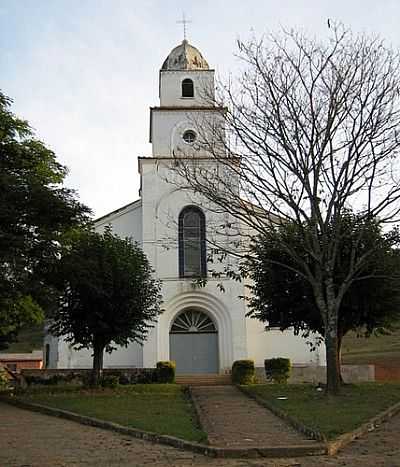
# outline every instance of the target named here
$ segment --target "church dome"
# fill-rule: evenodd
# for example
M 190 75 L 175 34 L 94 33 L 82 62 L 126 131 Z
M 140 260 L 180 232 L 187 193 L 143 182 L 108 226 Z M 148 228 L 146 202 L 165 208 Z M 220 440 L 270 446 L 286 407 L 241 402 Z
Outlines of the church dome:
M 203 57 L 199 50 L 193 46 L 189 44 L 187 40 L 183 40 L 181 44 L 174 48 L 170 53 L 164 62 L 161 69 L 164 70 L 208 70 L 209 66 L 207 62 Z

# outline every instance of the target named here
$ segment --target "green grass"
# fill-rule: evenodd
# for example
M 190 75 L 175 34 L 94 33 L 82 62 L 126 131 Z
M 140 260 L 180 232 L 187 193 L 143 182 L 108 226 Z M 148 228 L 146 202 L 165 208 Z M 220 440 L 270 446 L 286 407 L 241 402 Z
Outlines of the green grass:
M 349 333 L 344 339 L 342 347 L 342 353 L 343 363 L 352 364 L 370 364 L 395 365 L 400 366 L 400 325 L 394 332 L 388 335 L 366 337 L 359 337 L 354 333 Z
M 124 386 L 116 389 L 82 390 L 60 392 L 57 388 L 54 392 L 48 387 L 39 392 L 38 388 L 19 397 L 27 401 L 61 409 L 88 416 L 117 423 L 122 425 L 166 435 L 174 436 L 191 441 L 206 441 L 206 435 L 197 425 L 194 410 L 190 400 L 184 392 L 181 386 L 151 384 L 153 385 L 142 385 Z
M 314 386 L 308 385 L 277 385 L 273 384 L 248 386 L 247 390 L 265 400 L 270 404 L 278 408 L 310 428 L 323 433 L 329 440 L 339 435 L 353 430 L 377 414 L 400 400 L 400 384 L 363 383 L 356 385 L 348 385 L 342 388 L 340 396 L 328 398 L 323 392 L 318 392 Z M 288 400 L 277 400 L 282 396 L 286 396 Z
M 22 329 L 17 338 L 17 342 L 12 343 L 7 349 L 0 351 L 4 353 L 29 353 L 33 350 L 41 350 L 43 346 L 43 340 L 44 334 L 43 325 L 39 325 Z

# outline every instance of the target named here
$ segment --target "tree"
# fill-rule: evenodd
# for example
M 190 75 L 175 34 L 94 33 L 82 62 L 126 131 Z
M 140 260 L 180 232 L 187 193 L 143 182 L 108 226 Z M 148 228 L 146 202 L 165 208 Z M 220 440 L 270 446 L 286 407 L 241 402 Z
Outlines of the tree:
M 44 315 L 43 309 L 34 301 L 30 295 L 25 295 L 16 300 L 14 296 L 12 299 L 5 299 L 1 300 L 0 317 L 0 350 L 7 349 L 10 343 L 17 340 L 18 333 L 22 325 L 31 325 L 43 323 Z
M 376 220 L 360 220 L 350 212 L 346 212 L 342 220 L 343 228 L 342 244 L 338 246 L 341 254 L 334 273 L 334 283 L 340 282 L 348 269 L 350 258 L 349 251 L 354 240 L 360 237 L 361 247 L 358 253 L 362 255 L 369 251 L 373 251 L 366 261 L 344 296 L 339 310 L 338 323 L 338 343 L 337 354 L 339 373 L 341 364 L 340 354 L 343 337 L 351 330 L 369 336 L 374 332 L 379 333 L 389 332 L 400 318 L 400 233 L 397 229 L 384 233 Z M 313 267 L 306 247 L 302 242 L 302 235 L 298 234 L 296 225 L 287 224 L 271 229 L 269 237 L 257 238 L 252 245 L 253 255 L 248 258 L 246 267 L 252 282 L 251 289 L 252 293 L 249 299 L 249 316 L 271 323 L 283 330 L 293 328 L 295 333 L 300 333 L 306 337 L 313 331 L 323 335 L 324 327 L 311 286 L 296 270 L 286 267 L 295 262 L 281 247 L 282 240 L 276 237 L 285 236 L 285 242 L 291 243 L 293 248 Z
M 222 95 L 209 104 L 227 108 L 221 114 L 221 124 L 199 118 L 193 118 L 198 135 L 196 145 L 209 155 L 198 159 L 180 158 L 171 164 L 185 188 L 201 194 L 217 209 L 228 213 L 235 218 L 238 232 L 247 231 L 249 236 L 267 234 L 271 223 L 277 226 L 288 223 L 296 225 L 311 262 L 306 261 L 282 235 L 280 246 L 290 259 L 290 265 L 310 286 L 323 324 L 327 367 L 327 392 L 335 395 L 339 390 L 339 371 L 337 359 L 339 312 L 344 297 L 373 251 L 362 253 L 361 237 L 354 239 L 348 252 L 350 258 L 340 280 L 335 280 L 335 270 L 341 257 L 340 247 L 344 236 L 342 221 L 344 211 L 351 207 L 361 219 L 379 219 L 380 225 L 397 222 L 400 212 L 399 150 L 400 102 L 399 55 L 378 38 L 353 34 L 340 25 L 330 25 L 328 41 L 307 38 L 304 34 L 291 30 L 259 40 L 239 41 L 239 52 L 244 68 L 238 79 L 219 86 Z M 230 221 L 227 230 L 233 230 Z
M 146 339 L 148 331 L 159 315 L 161 302 L 160 283 L 151 276 L 153 272 L 145 255 L 138 245 L 129 239 L 122 239 L 112 233 L 109 228 L 102 234 L 89 230 L 77 232 L 72 236 L 69 246 L 65 249 L 54 275 L 61 296 L 59 306 L 54 314 L 49 330 L 53 335 L 62 336 L 78 349 L 82 348 L 93 349 L 93 382 L 97 385 L 102 372 L 104 350 L 111 353 L 115 345 L 125 346 L 134 341 L 141 343 Z
M 3 347 L 15 338 L 22 325 L 37 323 L 43 318 L 43 310 L 47 305 L 49 294 L 45 293 L 44 272 L 51 263 L 57 260 L 60 250 L 60 241 L 65 231 L 85 221 L 89 209 L 77 201 L 75 193 L 62 185 L 67 173 L 67 169 L 56 161 L 55 154 L 36 138 L 28 123 L 16 117 L 10 110 L 11 100 L 0 92 L 0 339 Z

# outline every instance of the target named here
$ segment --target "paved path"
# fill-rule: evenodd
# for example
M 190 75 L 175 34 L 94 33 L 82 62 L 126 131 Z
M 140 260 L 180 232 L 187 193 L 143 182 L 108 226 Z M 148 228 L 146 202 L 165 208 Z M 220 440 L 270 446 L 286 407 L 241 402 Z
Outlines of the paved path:
M 284 460 L 280 462 L 257 460 L 234 460 L 214 459 L 167 446 L 159 445 L 140 440 L 102 429 L 81 425 L 75 422 L 48 416 L 0 403 L 0 467 L 138 467 L 185 466 L 208 467 L 238 467 L 251 466 L 286 467 L 294 465 L 291 461 Z
M 0 467 L 143 467 L 177 466 L 182 467 L 313 467 L 400 467 L 400 415 L 383 424 L 376 432 L 371 433 L 347 447 L 337 457 L 312 457 L 297 459 L 263 459 L 235 460 L 213 459 L 165 446 L 153 444 L 97 428 L 81 425 L 74 422 L 19 409 L 15 407 L 0 403 Z
M 222 447 L 247 447 L 270 446 L 305 445 L 316 444 L 315 440 L 309 440 L 255 401 L 246 396 L 235 387 L 227 386 L 192 387 L 192 393 L 193 399 L 199 412 L 201 424 L 208 434 L 208 438 L 211 445 Z

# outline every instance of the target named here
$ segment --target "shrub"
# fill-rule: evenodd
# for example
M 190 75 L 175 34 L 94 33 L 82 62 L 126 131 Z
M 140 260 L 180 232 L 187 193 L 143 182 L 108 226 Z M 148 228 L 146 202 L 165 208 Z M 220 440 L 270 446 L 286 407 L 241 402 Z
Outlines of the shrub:
M 158 362 L 157 363 L 157 368 L 158 378 L 157 376 L 158 383 L 174 383 L 175 381 L 175 373 L 176 365 L 174 361 L 160 361 Z
M 58 373 L 49 375 L 45 373 L 41 375 L 42 374 L 30 375 L 24 375 L 25 381 L 29 386 L 34 385 L 56 385 L 63 384 L 61 385 L 74 384 L 81 384 L 82 382 L 83 376 L 78 373 L 71 372 L 66 374 Z
M 118 376 L 119 380 L 118 383 L 121 385 L 129 385 L 131 383 L 131 379 L 128 374 L 124 373 L 122 373 Z
M 0 368 L 0 391 L 6 390 L 9 389 L 10 385 L 10 383 L 6 370 L 1 367 Z
M 233 363 L 232 370 L 232 382 L 235 384 L 245 385 L 254 383 L 255 379 L 255 369 L 253 360 L 238 360 Z
M 114 388 L 118 387 L 120 377 L 117 375 L 104 375 L 101 380 L 101 386 L 105 388 Z
M 265 370 L 267 379 L 272 381 L 276 383 L 282 383 L 286 384 L 288 379 L 290 375 L 291 364 L 290 359 L 286 358 L 274 358 L 270 359 L 266 359 L 264 362 Z
M 158 383 L 159 381 L 159 372 L 158 368 L 156 369 L 144 370 L 136 375 L 131 377 L 131 384 L 147 384 Z

